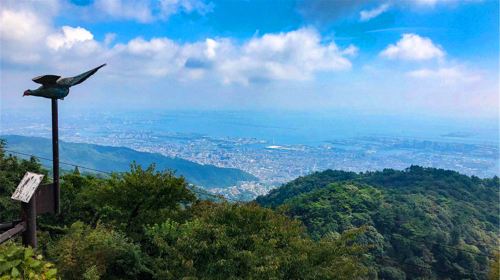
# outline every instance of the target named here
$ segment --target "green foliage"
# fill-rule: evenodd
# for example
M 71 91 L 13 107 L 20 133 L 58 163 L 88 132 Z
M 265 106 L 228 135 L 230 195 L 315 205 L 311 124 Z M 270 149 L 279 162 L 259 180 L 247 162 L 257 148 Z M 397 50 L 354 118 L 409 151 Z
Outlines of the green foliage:
M 35 251 L 30 247 L 26 248 L 15 244 L 11 242 L 8 242 L 0 245 L 0 280 L 20 279 L 39 280 L 39 279 L 48 280 L 57 279 L 57 269 L 55 269 L 53 264 L 44 260 L 43 259 L 42 255 L 36 255 Z
M 64 228 L 69 226 L 77 221 L 81 221 L 94 226 L 99 222 L 99 216 L 98 207 L 95 196 L 97 191 L 104 185 L 107 184 L 108 179 L 98 178 L 91 175 L 82 176 L 74 173 L 69 173 L 61 177 L 61 190 L 60 201 L 61 213 L 65 213 L 62 215 L 44 215 L 38 219 L 41 227 L 49 231 L 53 234 L 59 234 L 64 233 Z
M 192 209 L 193 217 L 182 223 L 169 220 L 148 228 L 147 235 L 150 243 L 148 246 L 150 255 L 154 256 L 153 265 L 155 279 L 288 279 L 356 279 L 366 274 L 366 270 L 361 264 L 360 260 L 366 247 L 352 244 L 359 231 L 350 232 L 335 238 L 331 237 L 315 242 L 308 237 L 299 223 L 271 211 L 252 204 L 246 205 L 215 204 L 203 202 L 196 205 Z
M 57 226 L 68 226 L 77 221 L 81 221 L 94 227 L 97 223 L 106 224 L 124 232 L 135 240 L 142 239 L 144 226 L 161 222 L 168 218 L 174 218 L 183 214 L 181 210 L 196 199 L 194 195 L 187 187 L 186 181 L 181 177 L 175 177 L 170 171 L 158 172 L 153 165 L 146 169 L 134 164 L 129 172 L 113 176 L 105 179 L 75 174 L 68 174 L 62 177 L 61 192 L 61 211 L 65 214 L 58 217 L 46 217 L 41 220 L 44 225 Z
M 498 178 L 486 179 L 465 176 L 453 171 L 413 166 L 403 171 L 398 171 L 389 169 L 377 172 L 355 173 L 330 170 L 297 179 L 256 200 L 262 205 L 277 208 L 289 216 L 302 220 L 311 235 L 317 239 L 331 232 L 341 233 L 348 229 L 366 225 L 372 229 L 370 236 L 365 236 L 374 246 L 370 251 L 371 260 L 375 262 L 379 277 L 386 279 L 424 278 L 429 279 L 445 278 L 460 279 L 464 278 L 479 279 L 486 279 L 489 265 L 488 258 L 498 248 L 499 218 L 499 205 L 498 201 L 500 185 Z
M 357 174 L 353 172 L 349 172 L 334 170 L 327 170 L 322 172 L 316 172 L 308 176 L 300 177 L 286 184 L 279 188 L 272 190 L 265 196 L 258 197 L 256 200 L 259 204 L 274 208 L 283 204 L 287 200 L 303 193 L 306 193 L 312 190 L 324 187 L 334 182 L 351 180 L 357 177 Z
M 302 220 L 306 226 L 315 238 L 319 238 L 330 232 L 343 232 L 351 228 L 361 226 L 372 223 L 371 217 L 366 213 L 379 208 L 382 203 L 382 193 L 378 190 L 372 187 L 359 187 L 350 184 L 346 185 L 333 184 L 319 190 L 301 195 L 289 200 L 286 206 L 292 206 L 299 205 L 302 207 L 290 207 L 286 212 L 293 217 Z M 309 203 L 302 203 L 306 201 Z
M 489 272 L 489 279 L 492 280 L 496 280 L 500 279 L 500 252 L 497 251 L 495 254 L 493 259 L 491 260 Z
M 132 243 L 120 232 L 98 225 L 95 229 L 87 226 L 80 222 L 76 222 L 70 227 L 68 233 L 58 240 L 49 246 L 48 255 L 50 258 L 54 259 L 63 279 L 140 279 L 140 276 L 145 273 L 145 268 L 142 262 L 141 250 L 139 246 Z
M 193 202 L 196 198 L 192 192 L 188 189 L 186 181 L 181 177 L 175 177 L 172 173 L 167 171 L 163 172 L 156 171 L 153 165 L 145 169 L 133 164 L 131 171 L 118 176 L 113 177 L 86 196 L 94 202 L 96 212 L 102 222 L 111 224 L 137 239 L 142 235 L 144 226 L 161 222 L 168 218 L 171 218 L 180 214 L 181 210 L 188 204 Z

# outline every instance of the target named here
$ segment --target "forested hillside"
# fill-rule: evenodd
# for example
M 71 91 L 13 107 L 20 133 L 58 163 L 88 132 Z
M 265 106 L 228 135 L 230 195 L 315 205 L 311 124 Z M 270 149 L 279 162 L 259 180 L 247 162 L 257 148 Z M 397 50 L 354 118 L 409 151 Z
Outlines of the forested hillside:
M 223 168 L 210 165 L 203 165 L 179 158 L 174 158 L 168 157 L 155 153 L 142 152 L 123 147 L 116 147 L 79 143 L 72 143 L 60 141 L 61 162 L 65 162 L 74 163 L 95 169 L 110 172 L 121 172 L 129 170 L 130 163 L 134 161 L 143 166 L 147 166 L 154 163 L 159 170 L 167 169 L 175 171 L 177 176 L 183 176 L 191 183 L 205 187 L 226 187 L 235 185 L 240 181 L 248 181 L 257 180 L 257 178 L 250 174 L 241 170 L 233 168 Z M 1 137 L 7 141 L 7 148 L 16 151 L 21 151 L 28 154 L 35 154 L 42 157 L 51 158 L 52 152 L 51 140 L 39 137 L 30 137 L 14 135 L 5 135 Z M 50 168 L 52 162 L 43 162 Z
M 365 228 L 352 229 L 341 235 L 329 235 L 319 239 L 310 238 L 301 223 L 276 212 L 259 206 L 254 203 L 244 204 L 215 203 L 199 199 L 189 188 L 185 180 L 167 171 L 157 171 L 153 167 L 143 168 L 134 164 L 129 171 L 106 178 L 98 178 L 77 173 L 63 175 L 61 187 L 61 215 L 39 217 L 38 222 L 39 249 L 35 252 L 21 247 L 19 238 L 0 245 L 0 279 L 220 279 L 360 279 L 369 275 L 370 269 L 363 264 L 368 246 L 357 241 Z M 4 152 L 3 147 L 4 143 L 0 141 L 0 222 L 6 222 L 19 217 L 20 205 L 9 198 L 26 171 L 48 174 L 35 159 L 21 160 Z
M 304 223 L 312 237 L 318 239 L 331 234 L 341 234 L 347 230 L 364 226 L 369 228 L 364 234 L 371 245 L 370 258 L 371 267 L 375 269 L 379 278 L 388 279 L 488 279 L 489 267 L 496 254 L 498 263 L 499 209 L 499 190 L 500 186 L 498 178 L 486 179 L 465 176 L 453 171 L 413 166 L 403 171 L 389 170 L 361 173 L 328 170 L 301 177 L 270 192 L 267 196 L 260 197 L 255 200 L 261 205 L 280 210 L 290 217 L 299 219 Z
M 35 251 L 20 247 L 19 237 L 0 246 L 0 277 L 7 279 L 31 279 L 28 275 L 38 275 L 43 279 L 148 279 L 487 279 L 498 279 L 499 178 L 483 179 L 461 175 L 455 172 L 415 166 L 403 171 L 387 170 L 379 172 L 355 173 L 330 170 L 299 178 L 257 199 L 257 203 L 217 203 L 204 200 L 190 189 L 186 181 L 170 172 L 132 165 L 129 171 L 104 178 L 74 173 L 63 175 L 61 189 L 61 216 L 44 215 L 38 218 L 39 248 Z M 19 218 L 19 204 L 9 198 L 26 171 L 48 174 L 36 159 L 22 160 L 3 152 L 4 143 L 0 141 L 0 221 L 4 222 Z

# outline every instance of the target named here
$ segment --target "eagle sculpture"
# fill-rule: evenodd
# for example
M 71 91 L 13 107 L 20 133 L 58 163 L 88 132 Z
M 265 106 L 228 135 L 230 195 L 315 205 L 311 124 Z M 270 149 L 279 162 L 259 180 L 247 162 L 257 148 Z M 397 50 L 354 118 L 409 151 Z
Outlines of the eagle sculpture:
M 69 93 L 69 88 L 73 86 L 81 83 L 97 72 L 101 68 L 107 64 L 103 64 L 93 69 L 76 76 L 72 77 L 63 78 L 57 75 L 45 75 L 36 77 L 31 80 L 42 85 L 38 89 L 32 90 L 27 89 L 22 96 L 38 96 L 53 99 L 64 99 Z

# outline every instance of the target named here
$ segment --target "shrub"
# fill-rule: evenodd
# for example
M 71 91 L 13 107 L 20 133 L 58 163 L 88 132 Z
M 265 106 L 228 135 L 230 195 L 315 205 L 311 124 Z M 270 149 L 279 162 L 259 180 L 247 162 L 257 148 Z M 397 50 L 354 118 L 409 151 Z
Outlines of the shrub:
M 132 243 L 122 234 L 114 230 L 99 225 L 94 229 L 80 222 L 76 222 L 70 227 L 69 232 L 51 246 L 48 251 L 50 257 L 54 258 L 57 266 L 63 279 L 97 279 L 101 278 L 108 279 L 140 279 L 145 270 L 142 264 L 142 255 L 139 246 Z
M 36 280 L 41 279 L 48 280 L 57 279 L 57 271 L 52 263 L 43 260 L 42 255 L 37 255 L 31 247 L 26 248 L 11 242 L 8 242 L 0 246 L 0 280 L 19 279 L 31 279 Z

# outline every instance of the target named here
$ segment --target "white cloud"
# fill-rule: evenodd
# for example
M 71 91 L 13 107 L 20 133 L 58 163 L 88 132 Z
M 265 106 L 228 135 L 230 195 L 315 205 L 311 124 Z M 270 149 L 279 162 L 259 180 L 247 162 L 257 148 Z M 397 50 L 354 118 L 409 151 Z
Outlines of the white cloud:
M 30 63 L 37 62 L 41 57 L 37 48 L 41 44 L 45 36 L 49 31 L 47 24 L 44 20 L 40 18 L 33 12 L 29 10 L 12 10 L 4 8 L 0 10 L 0 41 L 2 58 L 3 57 L 10 61 L 16 63 Z
M 341 51 L 341 54 L 352 57 L 357 56 L 358 52 L 359 52 L 359 48 L 354 45 L 350 44 L 348 47 Z
M 127 19 L 136 20 L 140 22 L 149 22 L 153 20 L 153 16 L 150 9 L 149 2 L 145 1 L 135 1 L 113 0 L 96 0 L 93 5 L 96 10 L 101 12 L 107 16 L 112 18 L 119 19 Z
M 427 60 L 435 58 L 441 58 L 445 56 L 445 53 L 439 45 L 435 45 L 429 38 L 419 36 L 416 34 L 408 33 L 407 34 L 403 34 L 402 38 L 395 44 L 390 45 L 379 54 L 382 56 L 391 59 L 418 60 Z
M 218 46 L 218 44 L 215 40 L 211 39 L 206 39 L 206 48 L 204 52 L 204 53 L 207 58 L 211 59 L 215 58 L 216 54 L 216 50 Z
M 75 65 L 85 64 L 85 60 L 79 60 L 79 58 L 102 54 L 102 48 L 99 42 L 95 41 L 91 32 L 81 27 L 64 26 L 58 30 L 53 29 L 51 20 L 53 16 L 52 12 L 56 10 L 58 6 L 38 7 L 38 1 L 31 5 L 23 5 L 15 6 L 9 5 L 0 7 L 0 42 L 1 46 L 0 57 L 2 61 L 17 64 L 27 65 L 38 68 L 67 68 L 74 64 Z M 36 12 L 43 9 L 43 13 Z M 71 60 L 73 63 L 66 63 Z
M 0 32 L 2 40 L 9 41 L 24 42 L 35 41 L 41 38 L 47 31 L 44 24 L 41 21 L 35 14 L 30 11 L 23 11 L 5 10 L 0 11 Z
M 137 68 L 142 70 L 137 75 L 145 74 L 162 77 L 170 75 L 182 80 L 194 78 L 200 78 L 207 75 L 228 84 L 234 83 L 245 84 L 278 80 L 302 80 L 311 79 L 317 71 L 335 71 L 349 69 L 352 63 L 344 56 L 356 54 L 357 48 L 352 45 L 345 49 L 340 49 L 332 42 L 328 44 L 322 44 L 319 34 L 311 29 L 300 29 L 292 32 L 273 34 L 266 34 L 261 37 L 255 37 L 241 44 L 237 44 L 231 40 L 222 38 L 216 39 L 209 38 L 205 40 L 187 44 L 179 44 L 167 38 L 156 38 L 149 40 L 138 38 L 132 40 L 126 44 L 119 44 L 110 50 L 111 58 L 119 64 L 118 68 L 128 69 L 137 73 Z
M 154 38 L 148 41 L 141 38 L 136 38 L 132 40 L 127 44 L 127 51 L 135 55 L 139 55 L 149 57 L 166 54 L 167 52 L 173 53 L 178 46 L 171 40 L 166 38 Z
M 443 7 L 449 6 L 452 7 L 464 4 L 476 3 L 480 3 L 485 1 L 483 0 L 413 0 L 411 1 L 403 1 L 397 2 L 395 3 L 406 5 L 404 4 L 408 4 L 415 9 L 430 9 L 434 8 L 438 6 Z
M 0 11 L 0 26 L 2 49 L 0 56 L 1 60 L 16 64 L 30 65 L 43 71 L 77 72 L 95 64 L 108 62 L 107 73 L 111 76 L 139 77 L 146 80 L 156 77 L 167 77 L 180 80 L 185 80 L 205 78 L 231 84 L 247 84 L 274 81 L 299 81 L 312 79 L 316 73 L 323 71 L 330 72 L 351 69 L 350 56 L 355 56 L 359 50 L 352 44 L 344 49 L 339 47 L 332 41 L 326 42 L 317 31 L 311 28 L 304 28 L 288 32 L 268 34 L 257 36 L 242 42 L 237 42 L 227 38 L 208 38 L 190 43 L 180 43 L 164 37 L 150 39 L 136 38 L 124 43 L 113 43 L 114 35 L 108 33 L 102 41 L 97 41 L 91 31 L 82 26 L 63 26 L 56 29 L 52 24 L 51 19 L 35 12 L 29 6 L 22 9 L 3 7 Z M 117 6 L 119 11 L 124 12 L 123 1 L 109 1 L 109 7 Z M 189 11 L 197 7 L 186 5 L 183 9 Z M 181 6 L 188 2 L 181 1 Z
M 111 45 L 114 40 L 115 40 L 117 35 L 115 34 L 117 33 L 107 33 L 105 36 L 104 41 L 104 45 L 107 47 Z
M 467 2 L 476 1 L 474 0 L 414 0 L 414 3 L 417 5 L 424 6 L 428 6 L 432 7 L 438 4 L 447 4 L 454 3 Z
M 207 4 L 203 1 L 199 0 L 160 0 L 160 14 L 162 18 L 167 18 L 173 14 L 180 13 L 180 12 L 189 13 L 196 12 L 203 15 L 211 11 L 212 9 L 212 4 Z
M 93 18 L 99 18 L 107 20 L 110 18 L 121 20 L 133 20 L 142 23 L 148 23 L 157 20 L 166 20 L 171 16 L 178 13 L 193 13 L 206 14 L 212 10 L 212 5 L 206 3 L 202 0 L 146 0 L 142 1 L 128 0 L 95 0 L 91 6 L 82 8 L 79 6 L 72 7 L 77 10 L 81 9 L 86 10 L 88 15 Z
M 62 26 L 62 33 L 58 33 L 50 35 L 47 39 L 47 44 L 50 49 L 57 50 L 63 48 L 68 49 L 74 46 L 75 44 L 87 41 L 92 41 L 94 37 L 92 33 L 82 27 L 78 27 L 74 28 L 69 26 Z
M 281 80 L 303 80 L 310 79 L 315 72 L 322 71 L 330 71 L 345 70 L 351 68 L 351 63 L 347 58 L 343 56 L 342 51 L 338 48 L 334 42 L 327 44 L 321 44 L 321 39 L 318 33 L 314 30 L 305 28 L 286 33 L 272 34 L 267 34 L 261 37 L 252 39 L 239 48 L 237 56 L 223 61 L 220 66 L 224 81 L 228 83 L 237 82 L 245 84 L 254 81 Z
M 410 77 L 420 79 L 432 80 L 447 85 L 451 85 L 472 83 L 480 81 L 482 78 L 480 74 L 468 70 L 462 66 L 451 66 L 449 67 L 442 67 L 435 69 L 431 69 L 425 68 L 417 70 L 412 71 L 407 73 Z
M 177 44 L 173 41 L 167 38 L 153 38 L 150 40 L 145 40 L 142 38 L 134 38 L 126 44 L 118 44 L 107 50 L 104 55 L 107 59 L 108 64 L 113 66 L 115 73 L 119 75 L 124 75 L 138 77 L 164 77 L 175 72 L 178 72 L 182 63 L 179 53 L 181 46 Z
M 373 9 L 369 10 L 362 10 L 360 13 L 360 20 L 363 21 L 367 21 L 376 17 L 380 15 L 388 10 L 390 6 L 389 3 L 385 3 Z
M 421 5 L 427 5 L 432 6 L 436 4 L 436 3 L 440 1 L 438 0 L 415 0 L 415 3 Z M 450 1 L 445 1 L 448 2 Z

